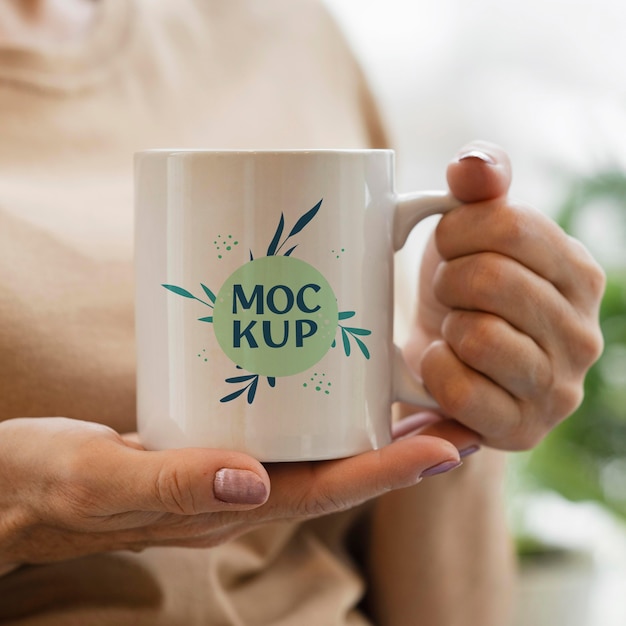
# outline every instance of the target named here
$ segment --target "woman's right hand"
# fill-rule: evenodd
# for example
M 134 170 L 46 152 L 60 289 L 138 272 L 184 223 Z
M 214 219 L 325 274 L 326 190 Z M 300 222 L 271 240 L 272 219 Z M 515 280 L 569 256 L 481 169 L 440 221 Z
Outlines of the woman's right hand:
M 218 545 L 257 526 L 277 520 L 303 520 L 348 509 L 391 490 L 416 484 L 426 472 L 426 476 L 455 467 L 460 459 L 456 447 L 442 439 L 410 433 L 399 438 L 385 448 L 344 459 L 330 461 L 271 464 L 266 467 L 243 453 L 221 450 L 194 448 L 160 451 L 145 451 L 132 436 L 122 436 L 106 426 L 64 418 L 19 418 L 0 422 L 0 573 L 18 565 L 56 561 L 102 552 L 127 549 L 136 551 L 151 546 L 208 547 Z

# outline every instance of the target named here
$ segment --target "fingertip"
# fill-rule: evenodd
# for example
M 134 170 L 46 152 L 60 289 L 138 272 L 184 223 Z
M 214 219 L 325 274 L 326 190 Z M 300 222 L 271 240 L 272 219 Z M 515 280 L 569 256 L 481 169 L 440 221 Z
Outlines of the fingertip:
M 462 461 L 456 461 L 453 460 L 449 461 L 445 461 L 437 464 L 423 471 L 420 477 L 421 478 L 433 476 L 440 474 L 446 473 L 452 470 L 457 468 L 462 465 Z
M 269 474 L 261 462 L 245 453 L 233 451 L 207 450 L 211 460 L 211 464 L 215 469 L 213 483 L 213 496 L 217 502 L 232 505 L 239 505 L 243 508 L 254 508 L 263 504 L 268 500 L 271 488 Z
M 447 179 L 451 193 L 460 201 L 468 203 L 490 200 L 505 195 L 508 191 L 511 180 L 511 164 L 508 156 L 502 148 L 492 143 L 481 141 L 475 141 L 461 148 L 447 168 Z
M 451 468 L 458 466 L 461 460 L 458 449 L 450 442 L 438 437 L 416 433 L 412 436 L 408 435 L 394 441 L 390 446 L 393 450 L 394 464 L 397 468 L 404 467 L 407 482 L 404 486 L 418 482 L 431 468 L 442 466 Z
M 460 459 L 459 451 L 453 443 L 445 439 L 435 435 L 422 434 L 418 435 L 428 441 L 430 446 L 435 450 L 436 449 L 441 462 L 454 461 L 459 461 Z
M 459 148 L 452 162 L 458 162 L 475 158 L 489 165 L 505 165 L 510 167 L 510 161 L 507 153 L 504 148 L 497 144 L 482 140 L 474 140 Z
M 230 504 L 249 505 L 261 505 L 265 503 L 269 496 L 270 490 L 269 480 L 250 470 L 244 469 L 221 468 L 216 472 L 213 484 L 214 495 L 216 499 L 222 502 Z

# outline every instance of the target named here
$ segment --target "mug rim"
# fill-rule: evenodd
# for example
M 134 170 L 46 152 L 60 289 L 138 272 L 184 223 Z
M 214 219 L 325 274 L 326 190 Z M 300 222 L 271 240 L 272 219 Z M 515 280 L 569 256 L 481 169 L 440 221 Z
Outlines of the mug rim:
M 392 149 L 370 148 L 356 149 L 350 148 L 332 149 L 334 148 L 293 149 L 220 149 L 198 148 L 153 148 L 136 151 L 134 156 L 151 155 L 202 155 L 227 156 L 278 155 L 349 155 L 384 154 L 389 154 L 393 155 L 396 152 Z

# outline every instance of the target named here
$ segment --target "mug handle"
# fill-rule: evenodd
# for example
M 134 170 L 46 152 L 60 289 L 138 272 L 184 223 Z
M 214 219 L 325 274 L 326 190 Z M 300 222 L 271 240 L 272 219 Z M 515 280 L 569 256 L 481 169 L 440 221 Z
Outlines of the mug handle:
M 416 193 L 397 195 L 395 199 L 395 204 L 392 235 L 394 253 L 403 247 L 412 229 L 423 219 L 432 215 L 445 213 L 461 205 L 461 202 L 446 192 L 420 192 Z M 392 377 L 393 393 L 393 399 L 426 408 L 439 408 L 436 402 L 425 388 L 423 382 L 411 369 L 407 364 L 399 347 L 395 345 Z

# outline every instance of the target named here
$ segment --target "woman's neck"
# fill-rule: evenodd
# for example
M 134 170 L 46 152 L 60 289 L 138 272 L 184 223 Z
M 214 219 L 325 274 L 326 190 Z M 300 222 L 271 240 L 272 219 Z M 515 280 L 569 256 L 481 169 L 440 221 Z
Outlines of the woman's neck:
M 66 44 L 78 43 L 85 38 L 92 26 L 97 6 L 97 0 L 0 0 L 0 46 L 15 46 L 31 48 L 44 48 Z

